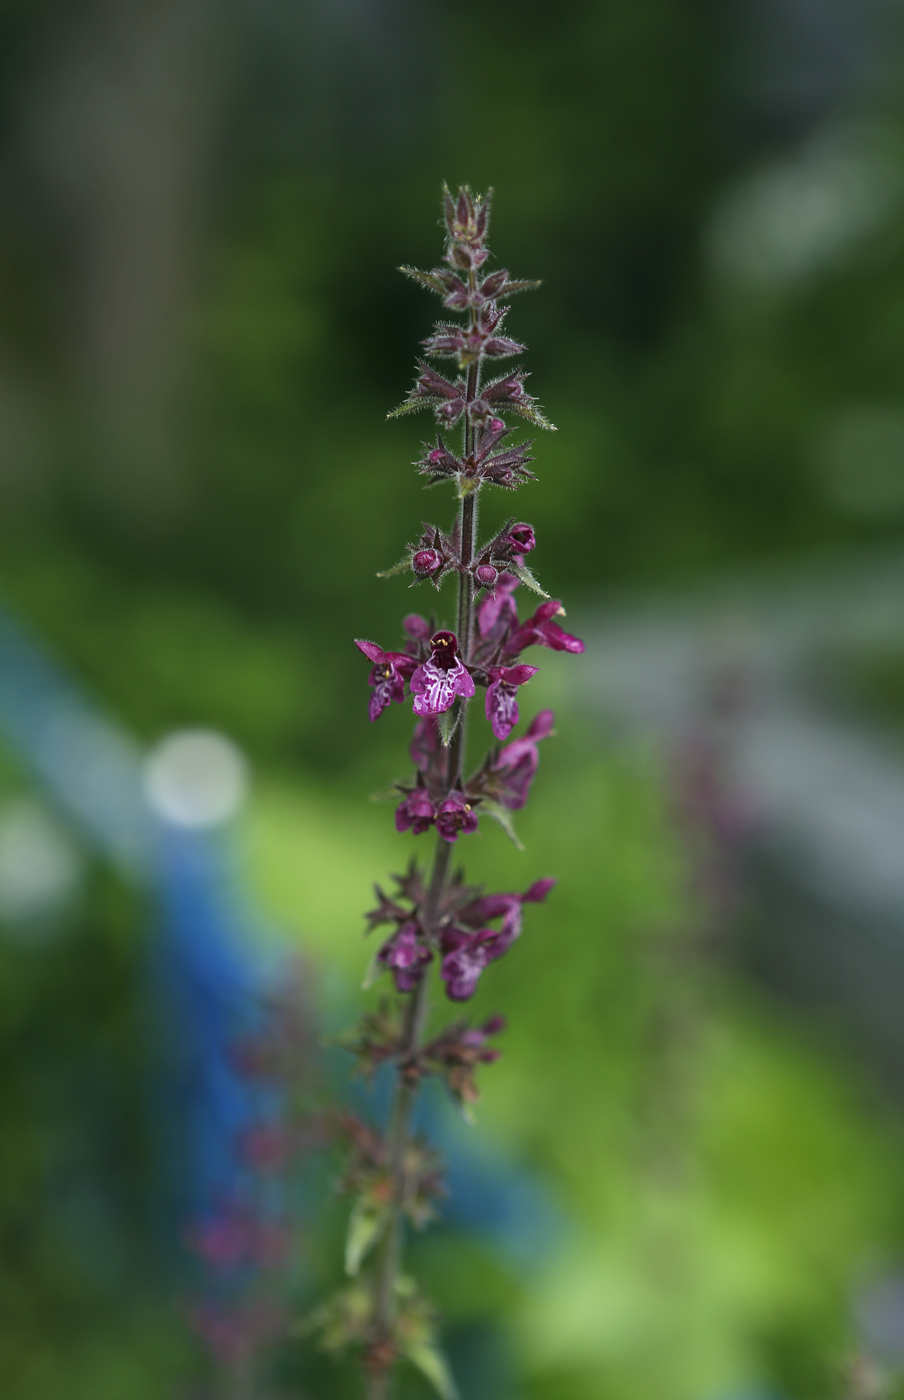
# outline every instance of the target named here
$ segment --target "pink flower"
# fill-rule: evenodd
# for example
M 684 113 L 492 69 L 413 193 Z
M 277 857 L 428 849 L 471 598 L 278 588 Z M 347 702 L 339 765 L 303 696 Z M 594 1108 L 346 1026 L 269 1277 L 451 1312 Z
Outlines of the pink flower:
M 486 716 L 491 724 L 494 735 L 499 741 L 504 741 L 520 720 L 516 688 L 526 683 L 539 669 L 528 665 L 518 665 L 513 667 L 493 667 L 488 671 L 492 683 L 488 686 L 485 706 Z
M 391 702 L 403 703 L 405 696 L 405 681 L 409 679 L 417 666 L 417 659 L 404 653 L 385 652 L 375 643 L 357 638 L 354 643 L 364 655 L 374 663 L 367 682 L 373 689 L 369 705 L 369 718 L 373 723 Z
M 514 630 L 506 642 L 504 650 L 507 655 L 516 655 L 529 645 L 542 645 L 558 651 L 566 651 L 577 654 L 585 652 L 584 642 L 568 633 L 552 620 L 556 615 L 565 615 L 560 600 L 550 599 L 541 604 L 532 616 Z
M 415 788 L 396 809 L 395 820 L 396 828 L 400 833 L 412 828 L 415 835 L 422 834 L 434 823 L 436 813 L 432 802 L 424 788 Z
M 460 792 L 453 790 L 439 805 L 436 816 L 436 825 L 439 835 L 449 843 L 454 843 L 460 833 L 471 834 L 478 828 L 478 818 L 476 813 Z
M 499 795 L 503 805 L 512 810 L 520 809 L 526 804 L 530 787 L 537 770 L 539 761 L 538 743 L 551 734 L 555 718 L 553 710 L 540 711 L 529 727 L 525 735 L 509 744 L 499 753 L 494 768 L 500 787 Z
M 478 625 L 481 637 L 490 640 L 497 640 L 502 637 L 509 624 L 517 624 L 517 608 L 512 595 L 519 585 L 519 580 L 514 574 L 502 573 L 497 580 L 494 594 L 483 601 L 478 608 Z
M 458 642 L 455 634 L 448 632 L 438 632 L 431 639 L 431 658 L 415 670 L 410 680 L 410 688 L 415 697 L 413 704 L 414 713 L 420 717 L 437 715 L 451 708 L 457 697 L 470 698 L 475 694 L 475 685 L 471 676 L 458 657 Z
M 401 993 L 413 992 L 422 978 L 426 965 L 434 958 L 431 950 L 418 939 L 419 927 L 414 920 L 405 923 L 383 946 L 378 955 L 378 960 L 393 972 L 396 988 Z

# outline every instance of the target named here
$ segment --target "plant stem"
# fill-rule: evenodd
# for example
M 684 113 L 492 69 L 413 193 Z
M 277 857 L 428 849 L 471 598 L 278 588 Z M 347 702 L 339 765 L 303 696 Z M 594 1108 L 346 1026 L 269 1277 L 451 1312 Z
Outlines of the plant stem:
M 404 1233 L 405 1155 L 417 1088 L 405 1082 L 400 1071 L 396 1079 L 387 1137 L 392 1196 L 390 1220 L 381 1245 L 374 1296 L 374 1332 L 377 1343 L 390 1341 L 395 1320 L 397 1282 L 401 1263 Z M 471 490 L 461 499 L 459 519 L 462 569 L 458 577 L 458 638 L 460 655 L 466 663 L 470 653 L 474 603 L 474 578 L 469 569 L 474 557 L 477 523 L 477 491 Z M 422 916 L 427 935 L 433 941 L 451 857 L 452 845 L 438 835 L 431 877 Z M 402 1064 L 417 1056 L 428 1011 L 428 976 L 423 977 L 407 1003 L 400 1056 Z M 461 784 L 465 755 L 465 727 L 467 699 L 458 700 L 458 721 L 450 744 L 447 774 L 447 791 Z M 367 1372 L 367 1400 L 388 1400 L 393 1368 L 391 1363 Z M 477 399 L 480 386 L 480 359 L 468 366 L 467 403 Z M 464 433 L 464 450 L 467 455 L 474 451 L 475 430 L 466 414 Z M 475 327 L 478 313 L 472 307 L 470 324 Z M 476 288 L 476 275 L 472 272 L 469 279 L 472 291 Z

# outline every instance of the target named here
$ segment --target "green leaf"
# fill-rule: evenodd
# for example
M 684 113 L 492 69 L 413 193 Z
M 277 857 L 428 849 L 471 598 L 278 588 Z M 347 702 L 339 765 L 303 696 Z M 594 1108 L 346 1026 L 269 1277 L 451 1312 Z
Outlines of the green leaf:
M 448 748 L 450 744 L 459 720 L 459 707 L 456 706 L 442 713 L 438 720 L 438 730 L 443 746 Z
M 437 278 L 432 274 L 408 265 L 401 265 L 398 270 L 408 277 L 440 295 L 444 295 L 444 288 Z
M 557 431 L 556 427 L 535 407 L 517 403 L 507 402 L 504 407 L 506 411 L 513 412 L 535 425 L 546 430 Z
M 436 1344 L 429 1341 L 410 1341 L 403 1349 L 408 1360 L 419 1369 L 441 1398 L 441 1400 L 458 1400 L 458 1392 L 451 1374 L 446 1358 Z
M 382 1235 L 388 1219 L 388 1211 L 384 1208 L 377 1208 L 362 1199 L 358 1199 L 353 1207 L 350 1215 L 345 1248 L 345 1269 L 349 1275 L 354 1276 L 358 1274 L 362 1260 Z
M 495 300 L 499 301 L 516 294 L 539 288 L 542 284 L 542 280 L 514 280 L 506 282 L 500 292 L 496 295 Z
M 369 990 L 379 979 L 385 970 L 384 965 L 378 961 L 379 953 L 380 949 L 377 949 L 371 959 L 364 977 L 362 984 L 362 990 Z
M 412 400 L 407 400 L 386 415 L 390 419 L 402 416 L 406 414 L 416 412 L 433 406 L 434 399 L 419 398 Z
M 395 565 L 388 569 L 382 571 L 378 571 L 376 575 L 379 578 L 388 578 L 396 575 L 411 568 L 411 555 L 410 553 L 405 556 Z
M 479 809 L 495 820 L 502 828 L 519 851 L 526 849 L 515 832 L 511 815 L 507 808 L 490 799 L 484 799 Z
M 545 599 L 550 596 L 539 584 L 529 568 L 524 565 L 512 562 L 506 566 L 518 577 L 521 582 L 535 593 Z

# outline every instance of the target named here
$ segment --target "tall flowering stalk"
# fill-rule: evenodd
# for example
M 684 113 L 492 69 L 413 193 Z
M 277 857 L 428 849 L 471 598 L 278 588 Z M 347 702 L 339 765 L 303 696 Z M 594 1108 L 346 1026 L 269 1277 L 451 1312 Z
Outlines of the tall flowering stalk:
M 475 1027 L 462 1017 L 428 1037 L 428 989 L 435 969 L 450 1001 L 467 1002 L 488 966 L 506 953 L 521 933 L 524 905 L 543 901 L 556 881 L 540 878 L 523 893 L 488 893 L 449 871 L 453 847 L 486 816 L 497 820 L 514 840 L 510 813 L 524 807 L 538 766 L 540 742 L 552 733 L 553 712 L 542 709 L 518 738 L 520 692 L 539 668 L 521 661 L 522 652 L 537 646 L 579 654 L 584 645 L 556 622 L 564 608 L 542 591 L 525 562 L 537 544 L 532 526 L 511 519 L 489 539 L 478 538 L 478 500 L 486 485 L 513 490 L 532 479 L 530 441 L 511 442 L 511 417 L 551 429 L 526 389 L 524 370 L 488 375 L 488 364 L 522 353 L 524 347 L 506 333 L 507 299 L 539 284 L 511 278 L 507 270 L 485 271 L 490 198 L 475 197 L 467 187 L 444 195 L 446 246 L 443 265 L 427 272 L 405 267 L 401 271 L 440 297 L 446 310 L 464 315 L 464 323 L 441 321 L 422 345 L 429 360 L 453 360 L 457 377 L 445 377 L 422 359 L 414 388 L 391 417 L 431 409 L 439 428 L 415 465 L 431 485 L 451 481 L 458 499 L 457 519 L 448 533 L 429 523 L 390 574 L 407 571 L 438 590 L 449 574 L 457 583 L 455 630 L 415 613 L 404 618 L 401 649 L 387 650 L 367 639 L 355 643 L 371 664 L 369 715 L 374 722 L 391 703 L 411 703 L 416 722 L 410 751 L 415 773 L 398 787 L 397 830 L 437 834 L 430 871 L 413 861 L 389 895 L 376 886 L 377 906 L 366 915 L 369 929 L 389 929 L 372 962 L 367 984 L 388 973 L 399 995 L 366 1016 L 346 1042 L 367 1077 L 386 1064 L 394 1070 L 394 1095 L 387 1128 L 381 1133 L 350 1116 L 343 1122 L 352 1160 L 344 1183 L 353 1197 L 345 1265 L 357 1281 L 317 1314 L 315 1321 L 328 1347 L 359 1346 L 370 1400 L 386 1400 L 396 1360 L 404 1357 L 419 1367 L 444 1397 L 454 1396 L 452 1379 L 435 1341 L 433 1317 L 401 1268 L 406 1220 L 420 1228 L 433 1216 L 432 1200 L 441 1191 L 441 1165 L 429 1146 L 411 1130 L 412 1110 L 423 1078 L 439 1076 L 465 1112 L 476 1098 L 475 1070 L 499 1056 L 490 1042 L 505 1026 L 501 1016 Z M 474 769 L 466 765 L 466 718 L 479 688 L 496 743 Z M 515 594 L 522 584 L 543 599 L 530 616 L 520 619 Z M 373 1250 L 372 1274 L 361 1276 L 362 1263 Z

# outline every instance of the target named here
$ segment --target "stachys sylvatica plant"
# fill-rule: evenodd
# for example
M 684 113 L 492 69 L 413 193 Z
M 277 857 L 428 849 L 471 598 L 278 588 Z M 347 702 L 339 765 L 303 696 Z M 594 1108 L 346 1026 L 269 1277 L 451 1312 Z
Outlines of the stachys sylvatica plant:
M 440 298 L 447 311 L 463 315 L 463 322 L 440 321 L 423 344 L 426 357 L 455 364 L 448 377 L 421 360 L 414 388 L 392 416 L 432 410 L 439 428 L 415 465 L 430 484 L 452 484 L 458 515 L 448 532 L 429 523 L 390 574 L 409 570 L 415 584 L 441 585 L 450 574 L 458 587 L 455 617 L 407 615 L 395 650 L 366 639 L 355 643 L 369 664 L 369 718 L 374 722 L 392 702 L 411 705 L 415 721 L 410 751 L 415 772 L 397 786 L 396 829 L 436 837 L 430 863 L 412 862 L 389 894 L 376 886 L 377 906 L 366 915 L 369 929 L 382 931 L 366 984 L 385 976 L 395 988 L 344 1042 L 366 1077 L 389 1065 L 395 1082 L 388 1124 L 382 1132 L 348 1114 L 342 1121 L 350 1159 L 343 1185 L 353 1198 L 346 1245 L 346 1268 L 354 1281 L 315 1315 L 314 1324 L 328 1348 L 356 1347 L 364 1372 L 368 1400 L 386 1400 L 400 1359 L 416 1364 L 446 1400 L 455 1395 L 453 1381 L 436 1341 L 433 1315 L 402 1267 L 406 1222 L 421 1228 L 433 1215 L 432 1199 L 441 1191 L 442 1163 L 410 1124 L 420 1084 L 428 1076 L 439 1077 L 465 1112 L 476 1097 L 475 1071 L 498 1056 L 493 1040 L 505 1026 L 499 1015 L 478 1026 L 457 1015 L 443 1029 L 427 1031 L 430 989 L 437 984 L 455 1005 L 467 1002 L 490 965 L 508 952 L 521 934 L 525 906 L 543 901 L 556 881 L 539 878 L 523 892 L 488 893 L 452 869 L 453 848 L 489 816 L 514 837 L 511 814 L 525 805 L 539 763 L 539 743 L 551 734 L 555 716 L 543 709 L 516 735 L 525 688 L 538 669 L 521 658 L 535 646 L 580 654 L 584 644 L 559 626 L 562 604 L 543 593 L 526 562 L 537 542 L 531 525 L 512 519 L 487 540 L 477 535 L 480 491 L 493 486 L 514 490 L 532 479 L 530 441 L 512 441 L 512 419 L 551 429 L 526 389 L 523 369 L 493 374 L 490 363 L 521 354 L 524 347 L 507 333 L 508 298 L 539 285 L 486 267 L 490 197 L 477 197 L 465 186 L 455 197 L 444 191 L 445 253 L 442 266 L 426 272 L 405 266 L 402 271 Z M 466 760 L 467 714 L 479 691 L 496 744 L 476 762 Z M 528 617 L 519 617 L 517 594 L 522 585 L 541 599 Z

